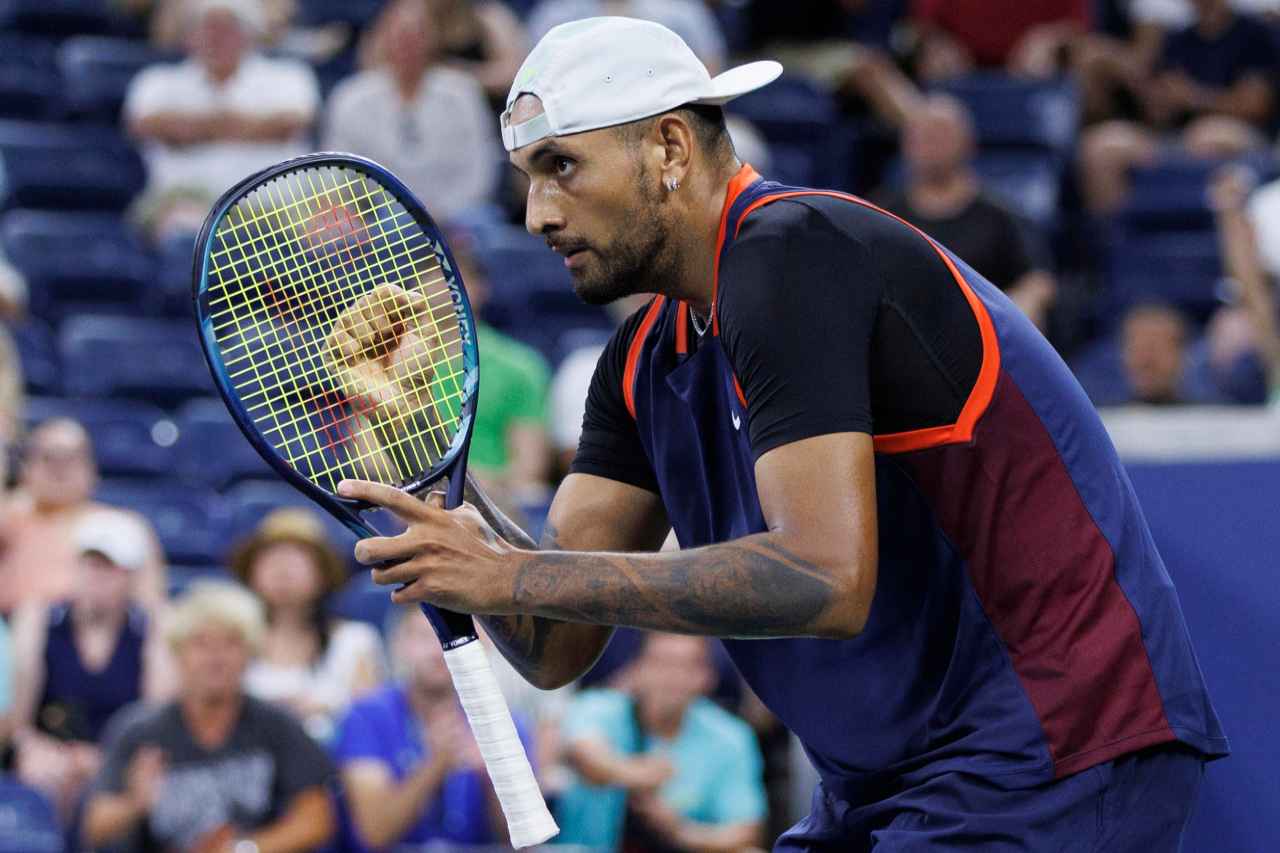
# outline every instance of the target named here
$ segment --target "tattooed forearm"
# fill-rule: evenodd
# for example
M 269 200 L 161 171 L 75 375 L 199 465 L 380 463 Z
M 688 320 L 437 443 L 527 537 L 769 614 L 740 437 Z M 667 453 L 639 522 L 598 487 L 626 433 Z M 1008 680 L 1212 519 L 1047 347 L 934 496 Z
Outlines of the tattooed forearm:
M 540 684 L 548 675 L 548 643 L 556 632 L 566 627 L 563 622 L 538 616 L 518 614 L 503 616 L 481 616 L 481 621 L 490 637 L 503 655 L 524 678 L 534 684 Z M 539 547 L 548 550 L 558 549 L 557 532 L 554 526 L 548 522 L 545 526 Z
M 761 534 L 695 550 L 649 555 L 562 552 L 530 554 L 524 558 L 515 579 L 515 601 L 520 608 L 547 616 L 580 622 L 735 637 L 761 637 L 815 635 L 820 618 L 838 601 L 837 585 L 827 573 L 783 547 L 769 534 Z

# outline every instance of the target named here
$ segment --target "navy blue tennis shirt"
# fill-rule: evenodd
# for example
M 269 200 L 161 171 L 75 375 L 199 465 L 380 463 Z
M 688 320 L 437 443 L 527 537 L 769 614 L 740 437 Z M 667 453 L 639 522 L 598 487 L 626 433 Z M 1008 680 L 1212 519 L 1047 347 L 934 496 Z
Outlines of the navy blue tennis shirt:
M 1179 741 L 1207 757 L 1226 755 L 1228 746 L 1208 696 L 1176 596 L 1126 475 L 1097 415 L 1061 359 L 1008 299 L 964 263 L 906 223 L 853 196 L 781 187 L 744 168 L 731 183 L 723 212 L 710 329 L 699 336 L 686 304 L 659 296 L 621 326 L 601 357 L 591 388 L 574 470 L 626 482 L 659 493 L 682 547 L 696 547 L 766 531 L 753 473 L 757 457 L 782 444 L 832 432 L 866 432 L 874 436 L 880 562 L 877 589 L 865 630 L 854 639 L 724 640 L 734 662 L 761 699 L 799 738 L 825 781 L 849 797 L 955 770 L 1005 779 L 1009 784 L 1040 784 L 1155 744 Z

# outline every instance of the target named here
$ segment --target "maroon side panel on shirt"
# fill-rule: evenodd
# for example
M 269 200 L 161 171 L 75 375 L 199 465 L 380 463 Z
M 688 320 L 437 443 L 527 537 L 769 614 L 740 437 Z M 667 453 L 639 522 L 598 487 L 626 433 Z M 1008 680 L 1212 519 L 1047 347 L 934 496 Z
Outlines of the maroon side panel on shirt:
M 1143 747 L 1173 739 L 1135 612 L 1115 578 L 1113 553 L 1080 496 L 1048 432 L 1010 376 L 1001 371 L 992 402 L 978 426 L 972 444 L 954 444 L 896 455 L 935 508 L 940 526 L 968 562 L 971 581 L 1044 728 L 1057 778 Z

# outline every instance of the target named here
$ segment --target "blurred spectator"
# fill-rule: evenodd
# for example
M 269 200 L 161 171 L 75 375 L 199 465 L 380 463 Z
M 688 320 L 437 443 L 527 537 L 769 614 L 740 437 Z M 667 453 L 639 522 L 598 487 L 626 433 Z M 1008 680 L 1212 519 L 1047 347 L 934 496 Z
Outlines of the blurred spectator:
M 1048 77 L 1062 69 L 1073 42 L 1091 28 L 1091 0 L 1043 0 L 1031 3 L 1020 0 L 913 0 L 912 16 L 918 31 L 916 66 L 919 77 L 929 82 L 961 76 L 980 69 L 998 69 L 1029 76 Z
M 1007 294 L 1043 330 L 1047 313 L 1057 295 L 1054 276 L 1037 264 L 1026 237 L 1026 228 L 1014 215 L 984 192 L 972 165 L 976 142 L 971 118 L 963 103 L 947 95 L 931 95 L 912 113 L 902 133 L 902 150 L 906 172 L 906 188 L 879 197 L 880 206 L 916 225 L 951 250 Z
M 520 19 L 501 0 L 432 0 L 432 16 L 439 33 L 446 64 L 471 75 L 480 82 L 495 113 L 503 110 L 510 87 L 530 45 Z
M 463 71 L 443 65 L 441 34 L 433 17 L 433 8 L 446 0 L 396 0 L 388 6 L 374 26 L 381 39 L 380 63 L 341 82 L 331 95 L 323 147 L 370 156 L 396 173 L 420 198 L 438 221 L 447 221 L 458 212 L 485 202 L 493 192 L 498 174 L 497 120 L 489 108 L 479 81 Z
M 25 312 L 27 297 L 26 283 L 21 274 L 0 253 L 0 496 L 4 493 L 8 475 L 7 467 L 9 450 L 19 436 L 25 406 L 22 368 L 15 344 L 8 330 L 8 325 L 19 321 Z
M 560 471 L 567 471 L 576 453 L 584 416 L 587 393 L 599 359 L 605 348 L 602 343 L 580 347 L 567 354 L 557 368 L 550 386 L 550 413 L 551 435 Z M 648 294 L 637 294 L 609 303 L 605 308 L 617 324 L 621 324 L 628 316 L 645 306 L 652 296 Z
M 188 59 L 178 64 L 163 64 L 144 69 L 131 82 L 123 109 L 129 132 L 143 142 L 150 180 L 138 214 L 154 234 L 197 230 L 213 199 L 250 172 L 306 151 L 306 132 L 313 123 L 320 96 L 314 76 L 308 65 L 291 60 L 266 58 L 254 46 L 266 23 L 259 0 L 193 0 L 186 8 Z
M 806 77 L 841 98 L 846 104 L 859 109 L 865 107 L 890 127 L 899 127 L 919 95 L 915 84 L 898 68 L 888 50 L 887 39 L 868 40 L 860 38 L 857 21 L 865 15 L 885 19 L 892 18 L 893 8 L 887 16 L 884 7 L 894 5 L 881 0 L 794 0 L 784 3 L 752 2 L 743 10 L 750 50 L 761 57 L 779 60 L 789 73 Z M 887 20 L 884 29 L 891 29 L 893 24 Z
M 264 629 L 261 607 L 248 592 L 227 583 L 197 582 L 174 605 L 165 629 L 180 672 L 179 699 L 155 708 L 130 709 L 114 720 L 108 735 L 103 766 L 85 811 L 84 834 L 87 845 L 132 851 L 173 850 L 196 851 L 308 851 L 330 840 L 336 824 L 326 787 L 334 773 L 326 755 L 287 713 L 242 693 L 243 676 Z
M 456 697 L 438 638 L 415 606 L 395 608 L 388 630 L 396 681 L 354 704 L 342 724 L 332 750 L 341 772 L 360 849 L 379 849 L 438 842 L 459 845 L 503 844 L 507 838 L 505 822 L 475 742 Z M 531 745 L 524 723 L 517 718 L 517 727 L 528 753 Z
M 738 850 L 759 845 L 766 805 L 760 755 L 751 727 L 705 698 L 715 679 L 706 638 L 652 633 L 648 637 L 627 681 L 630 694 L 615 690 L 587 690 L 579 695 L 567 713 L 563 731 L 569 761 L 580 779 L 561 796 L 556 815 L 562 830 L 556 842 L 608 849 L 670 850 Z
M 1110 118 L 1129 117 L 1137 113 L 1139 96 L 1158 60 L 1166 32 L 1183 28 L 1192 22 L 1189 15 L 1185 21 L 1177 13 L 1180 6 L 1190 7 L 1186 0 L 1117 0 L 1102 5 L 1100 27 L 1076 40 L 1072 54 L 1072 68 L 1079 87 L 1083 122 L 1089 125 Z
M 1265 272 L 1274 281 L 1280 281 L 1280 180 L 1276 180 L 1253 191 L 1247 198 L 1247 216 L 1254 233 L 1254 242 L 1259 260 Z M 1252 180 L 1246 176 L 1236 174 L 1229 184 L 1252 185 Z
M 9 741 L 15 728 L 14 713 L 14 674 L 16 659 L 6 620 L 0 619 L 0 755 L 7 753 Z
M 87 516 L 75 529 L 74 540 L 79 553 L 78 575 L 70 598 L 51 607 L 35 601 L 19 609 L 12 622 L 19 664 L 14 717 L 20 728 L 17 757 L 18 778 L 44 792 L 68 818 L 101 764 L 99 741 L 109 718 L 121 708 L 145 696 L 154 699 L 166 691 L 168 670 L 156 647 L 155 634 L 148 629 L 146 613 L 131 601 L 132 576 L 147 562 L 149 543 L 146 531 L 130 519 L 100 513 Z
M 488 483 L 504 489 L 515 499 L 540 499 L 548 489 L 551 455 L 547 427 L 547 400 L 550 372 L 545 360 L 533 349 L 497 331 L 484 322 L 477 322 L 477 340 L 484 379 L 480 386 L 476 419 L 469 452 L 469 464 L 476 474 Z M 474 239 L 464 231 L 456 230 L 449 235 L 449 242 L 475 314 L 482 317 L 492 286 L 474 253 Z
M 541 0 L 529 15 L 527 25 L 530 40 L 535 44 L 551 29 L 557 25 L 584 18 L 608 15 L 643 19 L 659 23 L 676 33 L 705 65 L 713 76 L 723 69 L 727 51 L 725 40 L 718 22 L 705 5 L 697 0 Z
M 1261 247 L 1280 243 L 1280 225 L 1267 210 L 1280 186 L 1276 183 L 1255 193 L 1251 208 L 1246 208 L 1250 186 L 1249 176 L 1236 169 L 1227 169 L 1216 176 L 1212 189 L 1212 203 L 1217 214 L 1219 234 L 1227 274 L 1236 282 L 1239 303 L 1252 328 L 1255 348 L 1263 364 L 1271 405 L 1280 405 L 1280 323 L 1277 319 L 1273 269 L 1270 280 Z M 1251 222 L 1249 212 L 1255 213 Z
M 1189 402 L 1184 389 L 1187 344 L 1190 332 L 1185 316 L 1173 306 L 1162 303 L 1148 303 L 1132 307 L 1125 316 L 1122 329 L 1122 353 L 1124 370 L 1130 391 L 1129 402 L 1157 405 L 1166 405 Z
M 1280 62 L 1273 38 L 1267 27 L 1251 17 L 1235 14 L 1227 0 L 1195 0 L 1196 23 L 1166 38 L 1154 76 L 1141 88 L 1145 118 L 1159 130 L 1178 132 L 1177 143 L 1188 155 L 1205 158 L 1232 157 L 1264 146 L 1275 108 L 1274 85 Z M 1127 172 L 1135 165 L 1155 163 L 1161 149 L 1157 131 L 1131 122 L 1111 121 L 1096 125 L 1081 136 L 1080 151 L 1083 195 L 1090 210 L 1102 214 L 1114 212 L 1123 204 L 1128 192 Z
M 110 0 L 117 12 L 138 21 L 141 28 L 147 30 L 152 46 L 164 51 L 182 51 L 186 39 L 189 17 L 193 0 Z M 275 44 L 284 34 L 297 11 L 298 0 L 257 0 L 262 12 L 262 37 L 266 43 Z
M 331 618 L 326 609 L 330 598 L 346 581 L 349 574 L 340 556 L 327 539 L 323 525 L 308 509 L 284 508 L 267 515 L 252 536 L 238 545 L 229 563 L 234 574 L 258 595 L 265 608 L 266 630 L 258 654 L 253 658 L 245 675 L 245 692 L 252 696 L 284 705 L 303 721 L 310 734 L 323 742 L 332 734 L 336 717 L 344 712 L 352 700 L 382 683 L 383 657 L 379 634 L 366 623 Z
M 153 615 L 163 604 L 167 590 L 162 550 L 148 522 L 135 513 L 91 500 L 98 481 L 89 435 L 79 423 L 62 417 L 43 422 L 27 436 L 19 472 L 18 489 L 0 523 L 0 613 L 11 614 L 20 604 L 41 602 L 47 605 L 71 596 L 79 558 L 73 534 L 77 525 L 89 514 L 106 513 L 141 528 L 147 543 L 147 557 L 141 569 L 133 575 L 133 597 Z

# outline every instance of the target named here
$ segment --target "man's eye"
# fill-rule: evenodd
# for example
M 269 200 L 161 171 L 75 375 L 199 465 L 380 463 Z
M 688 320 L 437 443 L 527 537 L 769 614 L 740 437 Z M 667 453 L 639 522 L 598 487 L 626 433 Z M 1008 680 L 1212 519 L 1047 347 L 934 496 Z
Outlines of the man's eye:
M 565 157 L 559 156 L 554 158 L 553 165 L 556 174 L 560 176 L 567 176 L 572 170 L 574 165 L 573 161 Z

